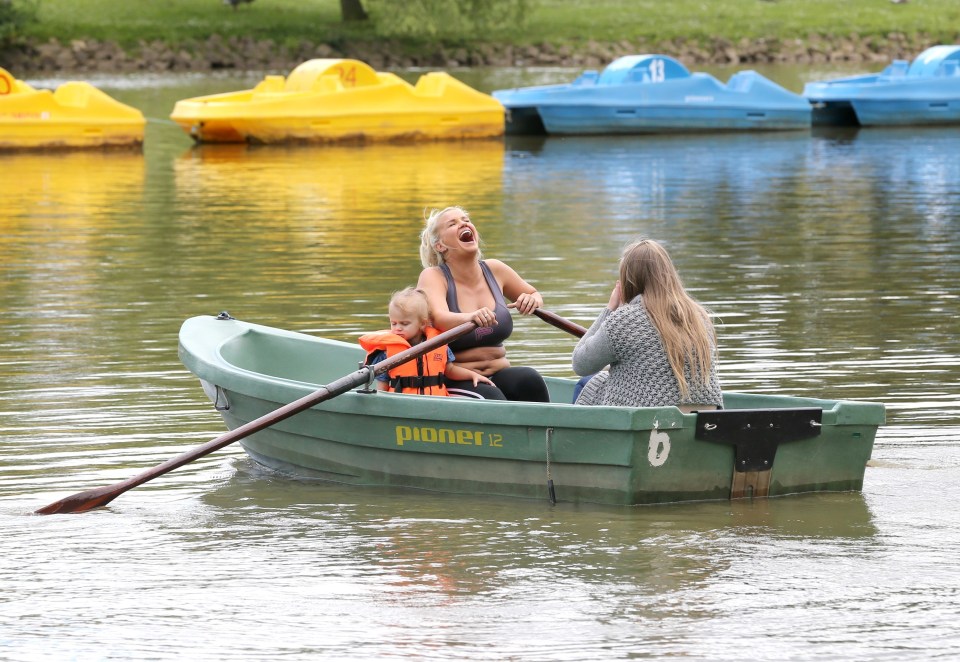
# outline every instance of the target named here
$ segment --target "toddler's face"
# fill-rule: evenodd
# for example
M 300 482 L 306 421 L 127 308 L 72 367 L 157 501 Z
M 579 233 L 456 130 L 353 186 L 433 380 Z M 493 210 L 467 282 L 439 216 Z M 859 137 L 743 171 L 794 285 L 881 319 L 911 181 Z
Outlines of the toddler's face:
M 424 325 L 424 321 L 391 305 L 389 312 L 390 328 L 391 332 L 401 337 L 410 342 L 419 338 L 422 334 Z

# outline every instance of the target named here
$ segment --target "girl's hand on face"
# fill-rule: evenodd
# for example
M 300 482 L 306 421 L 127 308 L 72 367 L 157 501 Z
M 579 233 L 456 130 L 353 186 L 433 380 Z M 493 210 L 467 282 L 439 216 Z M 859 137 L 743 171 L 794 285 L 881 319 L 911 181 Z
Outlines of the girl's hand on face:
M 537 291 L 530 293 L 525 293 L 521 294 L 517 297 L 516 301 L 507 305 L 508 308 L 515 309 L 522 314 L 532 314 L 537 309 L 543 307 L 543 300 L 541 295 Z
M 611 310 L 616 310 L 622 303 L 622 298 L 620 282 L 618 279 L 611 293 L 607 308 L 608 307 Z

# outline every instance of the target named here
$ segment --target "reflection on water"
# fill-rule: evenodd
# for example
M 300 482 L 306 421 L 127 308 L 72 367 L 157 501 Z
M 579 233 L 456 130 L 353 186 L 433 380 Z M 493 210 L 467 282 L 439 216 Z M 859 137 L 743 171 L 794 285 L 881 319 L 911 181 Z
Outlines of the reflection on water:
M 203 502 L 216 510 L 218 522 L 230 524 L 220 537 L 243 539 L 249 545 L 272 545 L 272 536 L 260 537 L 250 526 L 268 532 L 281 521 L 287 537 L 306 541 L 329 537 L 331 525 L 346 548 L 339 551 L 355 563 L 382 570 L 392 591 L 412 590 L 452 594 L 507 590 L 518 576 L 550 574 L 555 581 L 591 583 L 599 574 L 614 583 L 629 582 L 645 586 L 642 592 L 656 595 L 688 589 L 731 567 L 731 548 L 747 548 L 760 543 L 844 545 L 869 541 L 878 531 L 862 494 L 822 494 L 749 502 L 680 504 L 667 508 L 625 508 L 566 504 L 552 508 L 545 502 L 471 498 L 414 491 L 365 487 L 360 500 L 343 501 L 343 488 L 274 476 L 245 462 L 234 479 L 204 493 Z M 714 544 L 728 546 L 723 554 L 715 554 Z
M 281 209 L 297 218 L 311 218 L 318 224 L 342 224 L 369 219 L 380 220 L 396 214 L 397 202 L 409 199 L 438 204 L 437 200 L 470 198 L 476 190 L 498 189 L 503 170 L 504 148 L 502 141 L 427 143 L 420 145 L 382 145 L 369 149 L 357 146 L 301 147 L 228 145 L 204 145 L 188 150 L 174 164 L 178 197 L 184 204 L 195 205 L 216 197 L 223 204 L 238 204 L 242 211 L 252 205 L 255 211 L 275 212 Z
M 165 117 L 179 98 L 244 87 L 231 79 L 187 78 L 142 89 L 101 87 L 152 117 L 143 154 L 86 153 L 0 156 L 4 201 L 0 224 L 0 523 L 5 533 L 4 564 L 0 564 L 0 647 L 9 659 L 180 659 L 186 649 L 199 659 L 364 659 L 398 657 L 486 660 L 657 657 L 742 659 L 745 642 L 762 642 L 762 657 L 773 659 L 884 659 L 910 651 L 925 659 L 960 655 L 955 629 L 960 469 L 960 347 L 956 283 L 960 278 L 960 135 L 954 130 L 817 130 L 799 135 L 528 139 L 484 143 L 291 149 L 191 145 Z M 644 508 L 552 507 L 545 501 L 483 499 L 300 483 L 263 473 L 234 445 L 126 493 L 104 510 L 79 516 L 29 517 L 31 510 L 70 493 L 123 480 L 222 433 L 222 422 L 176 356 L 177 331 L 184 318 L 227 310 L 242 319 L 349 340 L 382 324 L 389 293 L 415 281 L 420 270 L 417 247 L 425 207 L 466 205 L 481 231 L 486 256 L 505 260 L 543 292 L 548 309 L 587 325 L 606 303 L 621 245 L 641 233 L 666 242 L 687 284 L 718 316 L 722 380 L 728 389 L 883 401 L 889 407 L 861 493 Z M 518 319 L 508 349 L 512 361 L 568 377 L 574 338 L 534 318 Z M 517 84 L 516 72 L 480 72 L 465 81 L 486 91 Z M 546 83 L 570 79 L 569 72 L 531 73 Z
M 84 221 L 102 221 L 110 217 L 111 208 L 132 206 L 142 196 L 145 182 L 145 160 L 141 153 L 119 151 L 80 150 L 67 152 L 35 153 L 16 155 L 0 154 L 0 172 L 4 172 L 4 212 L 0 219 L 3 223 L 24 222 L 32 218 L 58 219 L 67 225 L 85 225 Z
M 95 151 L 83 151 L 0 156 L 0 170 L 3 174 L 3 201 L 0 223 L 0 308 L 7 329 L 5 346 L 13 352 L 9 359 L 0 353 L 0 368 L 8 378 L 15 373 L 29 379 L 29 370 L 19 370 L 20 359 L 31 357 L 34 350 L 48 351 L 47 358 L 64 361 L 59 370 L 67 370 L 67 363 L 93 345 L 89 338 L 76 337 L 76 320 L 93 318 L 122 303 L 104 293 L 102 278 L 116 260 L 118 252 L 136 251 L 135 239 L 128 231 L 127 220 L 142 204 L 146 179 L 145 159 L 141 153 Z M 89 373 L 89 356 L 83 356 L 78 372 Z
M 310 330 L 330 332 L 352 339 L 370 326 L 382 326 L 390 293 L 416 281 L 420 268 L 418 255 L 419 233 L 426 209 L 468 199 L 488 204 L 499 204 L 505 148 L 500 140 L 402 145 L 347 146 L 294 148 L 209 145 L 192 148 L 174 160 L 175 203 L 180 211 L 176 241 L 192 254 L 201 245 L 219 258 L 198 268 L 208 271 L 210 282 L 226 278 L 236 288 L 238 275 L 249 286 L 264 279 L 268 288 L 279 286 L 287 299 L 284 314 L 300 303 L 300 315 L 307 313 L 314 318 L 304 324 Z M 247 302 L 223 302 L 236 314 L 258 314 Z M 304 283 L 314 285 L 299 301 L 290 299 Z M 322 302 L 322 315 L 315 316 L 310 302 Z M 224 268 L 233 261 L 239 271 Z

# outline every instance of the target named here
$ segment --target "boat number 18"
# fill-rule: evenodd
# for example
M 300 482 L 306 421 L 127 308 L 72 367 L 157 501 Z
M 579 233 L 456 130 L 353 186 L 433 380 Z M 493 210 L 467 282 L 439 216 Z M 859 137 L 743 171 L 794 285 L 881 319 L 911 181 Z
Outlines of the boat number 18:
M 651 82 L 661 82 L 665 80 L 665 65 L 663 59 L 653 59 L 650 63 L 648 68 Z

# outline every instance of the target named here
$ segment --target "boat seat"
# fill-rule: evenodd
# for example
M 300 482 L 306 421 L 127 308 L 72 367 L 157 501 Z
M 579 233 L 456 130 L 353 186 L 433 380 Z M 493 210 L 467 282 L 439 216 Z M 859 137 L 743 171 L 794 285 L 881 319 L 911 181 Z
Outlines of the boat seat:
M 53 95 L 57 103 L 63 106 L 85 107 L 88 104 L 91 94 L 92 87 L 87 83 L 75 81 L 65 83 L 57 88 Z
M 599 76 L 599 72 L 595 70 L 589 70 L 585 71 L 573 81 L 572 85 L 594 85 L 597 83 Z
M 285 91 L 285 80 L 284 76 L 278 75 L 267 75 L 261 82 L 257 84 L 253 90 L 254 94 L 268 94 L 281 93 Z
M 623 79 L 623 83 L 647 83 L 651 82 L 650 73 L 646 67 L 637 67 L 628 71 Z
M 757 79 L 757 74 L 751 70 L 745 70 L 735 73 L 728 81 L 727 86 L 729 90 L 739 92 L 748 92 Z
M 446 75 L 442 72 L 429 72 L 419 78 L 414 88 L 416 94 L 422 96 L 441 96 L 446 85 Z
M 889 77 L 902 77 L 907 75 L 910 63 L 905 60 L 894 60 L 883 72 L 883 74 Z
M 958 66 L 958 62 L 954 60 L 946 60 L 941 63 L 938 73 L 944 77 L 952 77 L 960 75 L 960 66 Z
M 345 87 L 340 77 L 339 73 L 327 73 L 308 79 L 303 77 L 296 79 L 292 84 L 289 78 L 280 90 L 275 90 L 279 93 L 288 94 L 329 94 L 343 91 Z M 262 85 L 266 81 L 261 81 Z

